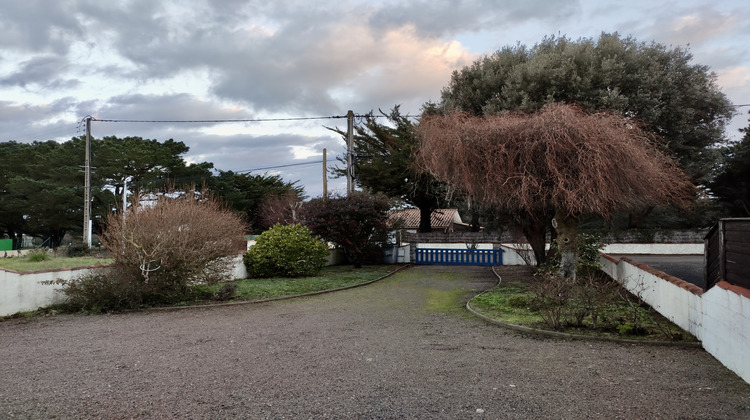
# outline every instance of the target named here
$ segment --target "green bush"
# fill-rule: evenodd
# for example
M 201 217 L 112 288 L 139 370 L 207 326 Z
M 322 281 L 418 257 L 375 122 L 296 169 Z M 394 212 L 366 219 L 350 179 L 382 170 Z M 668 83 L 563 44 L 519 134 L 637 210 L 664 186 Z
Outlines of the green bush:
M 244 261 L 250 277 L 296 277 L 317 275 L 325 264 L 328 253 L 328 249 L 325 243 L 313 237 L 309 229 L 302 225 L 283 225 L 277 224 L 259 236 L 256 245 L 252 246 L 244 257 Z
M 48 253 L 46 249 L 35 249 L 28 254 L 27 257 L 30 262 L 40 262 L 45 261 L 51 259 L 51 257 L 49 253 Z
M 577 237 L 577 276 L 583 276 L 594 275 L 601 270 L 601 265 L 599 261 L 599 251 L 603 246 L 600 236 L 581 233 Z M 548 255 L 547 261 L 538 268 L 538 275 L 544 278 L 554 277 L 559 269 L 560 261 L 561 257 L 559 247 L 556 241 L 552 241 Z

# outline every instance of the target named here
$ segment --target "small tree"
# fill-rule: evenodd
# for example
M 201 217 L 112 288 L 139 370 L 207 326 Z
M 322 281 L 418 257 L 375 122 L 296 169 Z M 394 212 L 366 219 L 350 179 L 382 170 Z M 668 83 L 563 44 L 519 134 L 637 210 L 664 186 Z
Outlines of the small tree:
M 464 113 L 425 117 L 417 128 L 423 140 L 417 161 L 420 166 L 442 180 L 461 190 L 471 198 L 538 219 L 554 213 L 553 225 L 557 231 L 561 254 L 560 273 L 567 277 L 575 277 L 577 228 L 579 216 L 593 212 L 608 218 L 616 210 L 627 210 L 655 204 L 670 203 L 687 206 L 695 195 L 695 188 L 688 177 L 655 144 L 656 138 L 640 128 L 636 122 L 611 113 L 587 114 L 577 107 L 563 104 L 550 104 L 534 114 L 508 114 L 501 116 L 474 117 Z
M 386 198 L 361 192 L 356 192 L 346 197 L 320 198 L 309 201 L 303 206 L 303 218 L 307 226 L 316 234 L 328 241 L 336 243 L 344 252 L 347 258 L 357 267 L 361 267 L 368 253 L 373 250 L 378 250 L 387 241 L 388 225 L 388 212 L 390 205 Z
M 102 242 L 115 260 L 114 265 L 95 276 L 85 279 L 87 285 L 71 283 L 68 287 L 69 291 L 83 293 L 105 290 L 110 290 L 103 295 L 91 297 L 109 302 L 107 309 L 118 309 L 122 307 L 135 307 L 142 303 L 168 303 L 182 299 L 189 291 L 189 285 L 200 283 L 213 284 L 231 277 L 234 260 L 244 249 L 244 224 L 239 217 L 211 197 L 190 192 L 174 198 L 169 194 L 156 197 L 152 205 L 132 206 L 125 216 L 112 214 L 106 218 L 107 228 L 101 236 Z M 78 300 L 93 307 L 98 304 L 80 296 Z
M 244 258 L 250 277 L 293 277 L 310 276 L 319 273 L 325 263 L 329 253 L 326 244 L 313 236 L 308 228 L 300 224 L 290 225 L 276 224 L 257 238 L 257 243 L 250 248 Z
M 302 200 L 296 192 L 289 191 L 285 193 L 276 195 L 270 195 L 264 198 L 259 211 L 259 225 L 265 228 L 269 228 L 278 223 L 283 224 L 296 224 L 299 220 L 299 212 L 302 206 Z

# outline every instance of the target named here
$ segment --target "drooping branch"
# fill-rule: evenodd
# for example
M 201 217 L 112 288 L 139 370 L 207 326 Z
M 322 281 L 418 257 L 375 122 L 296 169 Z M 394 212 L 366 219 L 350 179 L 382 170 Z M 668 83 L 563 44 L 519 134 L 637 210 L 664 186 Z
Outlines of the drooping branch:
M 424 117 L 417 128 L 422 145 L 417 155 L 417 163 L 421 168 L 462 191 L 472 199 L 516 211 L 524 211 L 534 215 L 540 209 L 553 208 L 575 217 L 585 213 L 596 213 L 608 218 L 614 211 L 635 209 L 650 205 L 670 203 L 687 207 L 696 190 L 687 176 L 655 145 L 657 140 L 634 122 L 613 113 L 602 112 L 589 115 L 574 105 L 552 104 L 533 114 L 508 114 L 500 116 L 473 117 L 463 113 Z

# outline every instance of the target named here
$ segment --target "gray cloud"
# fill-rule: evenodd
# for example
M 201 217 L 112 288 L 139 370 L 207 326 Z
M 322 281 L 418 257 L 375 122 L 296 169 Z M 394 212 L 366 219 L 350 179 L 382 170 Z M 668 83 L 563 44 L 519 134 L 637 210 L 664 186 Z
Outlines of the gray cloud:
M 33 58 L 20 64 L 17 71 L 7 76 L 0 79 L 0 85 L 7 85 L 25 87 L 29 85 L 37 85 L 45 89 L 66 89 L 76 87 L 81 83 L 78 80 L 61 78 L 60 75 L 66 71 L 69 67 L 68 60 L 64 57 L 52 55 L 46 55 Z

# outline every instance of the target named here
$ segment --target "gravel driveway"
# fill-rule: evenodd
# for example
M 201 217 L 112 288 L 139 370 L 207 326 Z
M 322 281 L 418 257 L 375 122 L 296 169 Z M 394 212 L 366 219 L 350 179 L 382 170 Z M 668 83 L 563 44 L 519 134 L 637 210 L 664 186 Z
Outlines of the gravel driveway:
M 446 307 L 444 302 L 491 287 L 496 282 L 489 268 L 417 266 L 365 287 L 320 296 L 260 304 L 94 316 L 65 316 L 0 322 L 0 418 L 326 418 L 565 419 L 594 418 L 623 419 L 737 419 L 750 417 L 750 386 L 702 350 L 595 342 L 529 338 L 474 319 L 458 306 Z

